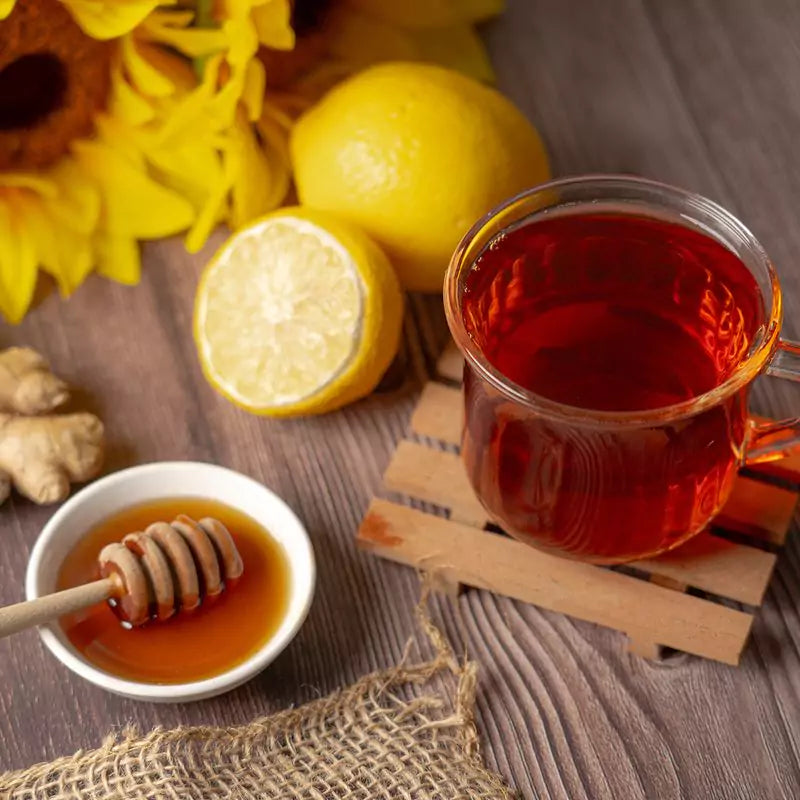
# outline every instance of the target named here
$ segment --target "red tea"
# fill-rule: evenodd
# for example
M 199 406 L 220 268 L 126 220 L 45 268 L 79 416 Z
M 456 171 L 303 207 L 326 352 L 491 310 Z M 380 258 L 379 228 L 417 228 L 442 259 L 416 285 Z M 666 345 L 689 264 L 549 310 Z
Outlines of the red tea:
M 462 312 L 466 330 L 487 358 L 507 379 L 543 398 L 574 408 L 606 412 L 641 412 L 670 406 L 700 396 L 725 381 L 747 354 L 763 318 L 762 299 L 753 276 L 737 256 L 712 237 L 676 223 L 636 215 L 564 213 L 523 224 L 491 241 L 466 278 Z M 464 377 L 467 414 L 463 451 L 471 481 L 491 513 L 513 533 L 533 544 L 601 562 L 626 561 L 636 554 L 661 552 L 693 534 L 726 497 L 740 459 L 747 414 L 744 390 L 707 410 L 657 424 L 574 422 L 510 401 L 467 369 Z

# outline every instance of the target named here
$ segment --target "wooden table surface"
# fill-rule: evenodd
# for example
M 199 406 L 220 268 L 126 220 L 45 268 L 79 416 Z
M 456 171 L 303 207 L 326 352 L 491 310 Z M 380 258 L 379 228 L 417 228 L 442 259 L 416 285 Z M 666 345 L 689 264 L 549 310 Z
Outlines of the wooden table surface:
M 1 328 L 2 344 L 27 343 L 47 353 L 59 373 L 84 390 L 83 402 L 104 418 L 112 442 L 108 470 L 153 460 L 196 459 L 217 462 L 251 474 L 282 495 L 300 514 L 310 532 L 319 561 L 319 587 L 310 617 L 294 644 L 262 676 L 219 700 L 161 707 L 116 698 L 75 677 L 46 653 L 34 631 L 0 642 L 0 771 L 96 745 L 108 731 L 127 724 L 234 723 L 320 695 L 371 670 L 397 662 L 410 631 L 419 582 L 412 571 L 356 552 L 352 537 L 398 438 L 402 435 L 421 384 L 447 338 L 438 298 L 411 298 L 405 329 L 404 370 L 395 369 L 387 391 L 323 419 L 269 422 L 245 415 L 218 397 L 201 378 L 189 330 L 193 295 L 200 266 L 222 235 L 199 257 L 188 257 L 177 240 L 147 246 L 145 278 L 135 290 L 92 278 L 68 303 L 49 296 L 18 329 Z M 651 0 L 511 0 L 506 15 L 486 31 L 502 89 L 538 124 L 551 154 L 554 173 L 634 172 L 694 189 L 724 203 L 753 229 L 775 261 L 786 292 L 787 334 L 800 334 L 800 6 L 790 0 L 683 0 L 674 3 Z M 475 590 L 458 600 L 471 654 L 481 663 L 478 720 L 488 762 L 529 798 L 582 798 L 797 798 L 800 793 L 800 552 L 795 535 L 783 554 L 741 665 L 735 669 L 681 655 L 656 665 L 628 656 L 622 635 Z M 16 499 L 0 509 L 0 602 L 21 600 L 25 563 L 38 531 L 51 513 Z M 755 393 L 754 406 L 762 412 L 785 416 L 800 409 L 800 388 L 766 379 Z M 455 640 L 461 625 L 446 602 L 436 600 L 433 613 Z

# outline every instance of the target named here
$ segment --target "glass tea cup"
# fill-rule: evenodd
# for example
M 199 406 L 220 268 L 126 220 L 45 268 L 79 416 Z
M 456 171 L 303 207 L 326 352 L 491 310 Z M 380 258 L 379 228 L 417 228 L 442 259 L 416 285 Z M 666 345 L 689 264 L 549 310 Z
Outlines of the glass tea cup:
M 653 556 L 678 546 L 702 530 L 726 502 L 739 467 L 777 458 L 800 439 L 800 418 L 760 424 L 747 417 L 749 387 L 760 373 L 800 380 L 800 346 L 779 338 L 782 316 L 780 284 L 765 251 L 743 224 L 710 199 L 649 180 L 617 176 L 588 176 L 551 182 L 510 199 L 477 223 L 460 242 L 447 271 L 444 295 L 449 328 L 465 359 L 462 455 L 473 489 L 494 520 L 516 538 L 552 553 L 598 564 L 613 564 Z

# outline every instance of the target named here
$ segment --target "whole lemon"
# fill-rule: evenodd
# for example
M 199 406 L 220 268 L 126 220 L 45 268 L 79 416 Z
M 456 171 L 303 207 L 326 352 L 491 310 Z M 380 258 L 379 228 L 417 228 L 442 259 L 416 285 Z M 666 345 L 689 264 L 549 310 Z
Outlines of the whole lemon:
M 476 220 L 505 198 L 549 178 L 546 154 L 537 131 L 511 102 L 495 90 L 455 72 L 440 67 L 415 63 L 388 63 L 366 69 L 336 87 L 297 121 L 290 144 L 298 196 L 303 204 L 333 212 L 365 229 L 387 252 L 404 286 L 410 290 L 440 292 L 447 263 L 460 238 Z

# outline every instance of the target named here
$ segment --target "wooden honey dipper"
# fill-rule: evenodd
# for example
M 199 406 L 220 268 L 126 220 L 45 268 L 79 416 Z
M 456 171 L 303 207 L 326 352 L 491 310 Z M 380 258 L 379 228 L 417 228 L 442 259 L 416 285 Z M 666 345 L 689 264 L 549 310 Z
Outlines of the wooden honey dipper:
M 179 611 L 190 611 L 198 607 L 203 599 L 212 599 L 231 586 L 243 573 L 243 563 L 229 530 L 215 518 L 205 518 L 197 522 L 182 513 L 172 523 L 158 522 L 152 524 L 143 532 L 130 533 L 119 542 L 106 545 L 99 554 L 98 561 L 102 578 L 93 582 L 0 609 L 0 638 L 109 599 L 124 624 L 134 627 L 151 620 L 165 621 Z

